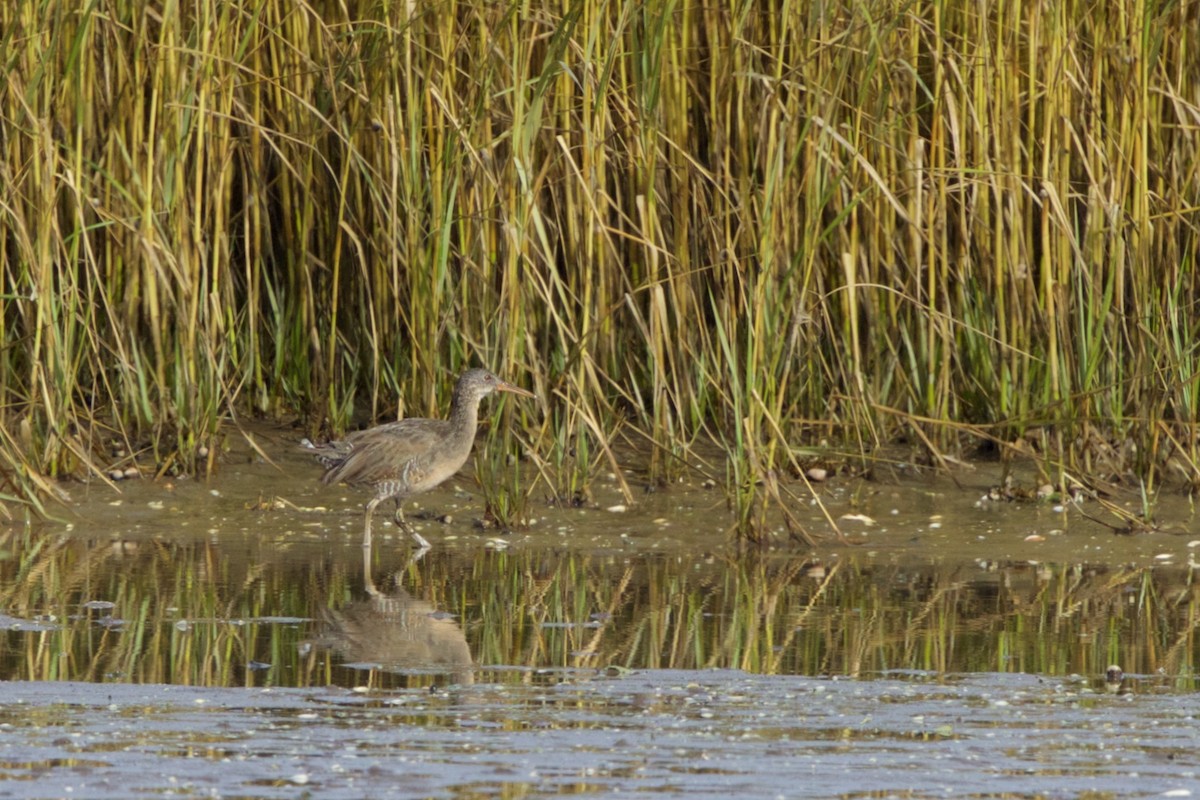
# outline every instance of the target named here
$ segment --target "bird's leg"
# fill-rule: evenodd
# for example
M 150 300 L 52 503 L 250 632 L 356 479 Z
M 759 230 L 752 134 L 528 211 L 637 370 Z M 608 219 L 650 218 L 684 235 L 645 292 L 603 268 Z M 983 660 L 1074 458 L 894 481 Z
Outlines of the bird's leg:
M 374 511 L 378 504 L 385 498 L 381 496 L 377 496 L 367 503 L 365 510 L 363 548 L 369 552 L 372 544 L 371 523 L 371 518 Z
M 397 496 L 395 499 L 395 521 L 400 528 L 411 536 L 422 553 L 431 547 L 430 543 L 410 526 L 403 514 L 403 497 Z

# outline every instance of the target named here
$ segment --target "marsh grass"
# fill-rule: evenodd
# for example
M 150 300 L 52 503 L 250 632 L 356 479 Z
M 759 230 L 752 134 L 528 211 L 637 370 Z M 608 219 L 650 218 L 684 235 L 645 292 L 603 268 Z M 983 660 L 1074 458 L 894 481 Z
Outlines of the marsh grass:
M 981 5 L 957 0 L 804 4 L 390 4 L 285 3 L 202 0 L 179 8 L 145 0 L 74 7 L 48 0 L 21 0 L 0 7 L 0 430 L 0 477 L 6 513 L 40 508 L 58 478 L 101 474 L 124 458 L 151 472 L 212 470 L 222 439 L 244 415 L 300 414 L 310 429 L 342 430 L 354 420 L 436 413 L 457 371 L 482 363 L 539 392 L 543 405 L 519 424 L 556 496 L 583 497 L 596 468 L 623 474 L 612 447 L 621 437 L 646 448 L 655 480 L 680 475 L 700 439 L 724 446 L 734 528 L 755 535 L 778 528 L 788 495 L 764 490 L 793 471 L 794 447 L 825 442 L 850 447 L 868 462 L 882 445 L 903 440 L 934 459 L 985 443 L 1007 458 L 1035 458 L 1047 476 L 1200 483 L 1197 447 L 1197 222 L 1200 217 L 1200 62 L 1196 5 L 1127 1 Z

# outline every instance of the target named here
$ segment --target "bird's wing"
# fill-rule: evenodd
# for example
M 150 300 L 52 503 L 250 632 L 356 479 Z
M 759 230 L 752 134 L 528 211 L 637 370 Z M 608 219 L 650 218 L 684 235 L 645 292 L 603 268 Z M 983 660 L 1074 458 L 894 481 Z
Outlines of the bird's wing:
M 435 458 L 437 445 L 447 437 L 450 428 L 449 423 L 441 420 L 409 419 L 387 424 L 349 434 L 339 445 L 339 454 L 346 453 L 333 463 L 322 479 L 325 483 L 373 484 L 385 480 L 401 480 L 414 485 L 418 480 L 422 465 Z

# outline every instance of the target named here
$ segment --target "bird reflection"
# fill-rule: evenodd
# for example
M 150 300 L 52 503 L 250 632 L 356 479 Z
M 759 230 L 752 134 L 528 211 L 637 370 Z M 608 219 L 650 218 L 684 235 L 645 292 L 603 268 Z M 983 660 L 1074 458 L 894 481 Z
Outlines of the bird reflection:
M 366 664 L 388 672 L 451 674 L 455 683 L 469 684 L 474 682 L 473 660 L 463 631 L 449 615 L 441 615 L 429 602 L 413 597 L 400 586 L 386 593 L 375 586 L 371 573 L 370 548 L 364 548 L 364 582 L 368 599 L 350 603 L 339 610 L 325 609 L 322 614 L 325 630 L 313 643 L 331 649 L 346 662 Z M 426 552 L 422 549 L 409 558 L 410 565 L 421 558 Z

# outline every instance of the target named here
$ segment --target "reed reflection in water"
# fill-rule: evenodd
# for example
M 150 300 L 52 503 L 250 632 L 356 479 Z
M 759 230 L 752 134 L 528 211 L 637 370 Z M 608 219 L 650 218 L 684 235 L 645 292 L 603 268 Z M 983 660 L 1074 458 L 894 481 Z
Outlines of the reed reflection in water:
M 889 671 L 1074 673 L 1101 676 L 1110 663 L 1123 666 L 1127 675 L 1156 675 L 1190 688 L 1196 660 L 1197 593 L 1189 567 L 1092 567 L 1076 564 L 894 562 L 855 551 L 825 564 L 797 556 L 596 555 L 567 550 L 437 551 L 411 562 L 405 551 L 377 552 L 365 565 L 358 545 L 310 544 L 291 548 L 249 537 L 211 542 L 96 542 L 20 531 L 0 537 L 0 612 L 7 629 L 0 641 L 0 679 L 150 682 L 222 686 L 378 685 L 400 687 L 475 680 L 526 681 L 545 671 L 603 668 L 734 668 L 769 674 L 870 676 Z

